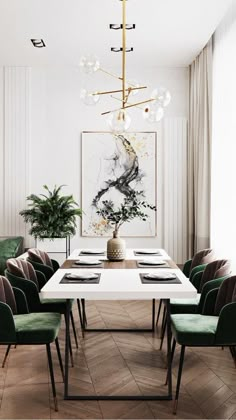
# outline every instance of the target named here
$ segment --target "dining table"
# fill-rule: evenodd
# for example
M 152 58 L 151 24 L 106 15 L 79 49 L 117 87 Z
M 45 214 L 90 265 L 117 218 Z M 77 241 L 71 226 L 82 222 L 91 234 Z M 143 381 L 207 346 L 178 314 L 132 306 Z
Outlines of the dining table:
M 171 345 L 171 324 L 170 299 L 174 298 L 183 299 L 197 297 L 197 291 L 191 283 L 164 249 L 150 248 L 142 249 L 138 248 L 126 250 L 126 258 L 121 261 L 112 261 L 108 260 L 104 249 L 85 248 L 74 250 L 62 265 L 53 275 L 42 289 L 40 293 L 43 299 L 66 299 L 65 358 L 64 400 L 172 400 L 172 368 Z M 70 320 L 71 299 L 76 299 L 79 311 L 82 335 L 92 332 L 133 333 L 155 332 L 155 312 L 156 300 L 163 299 L 166 309 L 167 337 L 167 391 L 158 395 L 80 395 L 69 392 L 70 373 L 69 360 Z M 150 326 L 143 328 L 89 328 L 86 310 L 86 300 L 93 301 L 114 300 L 149 300 L 151 312 Z

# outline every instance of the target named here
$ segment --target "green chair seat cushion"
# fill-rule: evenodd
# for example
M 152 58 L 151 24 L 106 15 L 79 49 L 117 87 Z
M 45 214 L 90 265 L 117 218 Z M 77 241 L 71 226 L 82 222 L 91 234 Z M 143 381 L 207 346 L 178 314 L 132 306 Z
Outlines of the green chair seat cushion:
M 184 299 L 171 299 L 170 302 L 171 314 L 184 314 L 188 313 L 189 314 L 198 312 L 197 311 L 198 305 L 200 300 L 201 294 L 197 294 L 196 298 Z
M 65 314 L 66 312 L 66 299 L 45 299 L 41 298 L 40 300 L 41 304 L 41 308 L 42 312 L 56 312 L 61 314 Z M 73 303 L 73 299 L 71 299 L 70 302 L 70 310 L 72 310 Z
M 193 346 L 209 346 L 214 345 L 215 337 L 218 321 L 218 316 L 208 316 L 197 314 L 174 314 L 176 315 L 171 315 L 172 331 L 175 338 L 178 343 L 182 345 Z
M 58 313 L 32 313 L 28 314 L 20 315 L 15 315 L 14 318 L 16 332 L 17 344 L 45 344 L 53 342 L 56 338 L 58 334 L 60 326 L 61 320 L 61 315 Z

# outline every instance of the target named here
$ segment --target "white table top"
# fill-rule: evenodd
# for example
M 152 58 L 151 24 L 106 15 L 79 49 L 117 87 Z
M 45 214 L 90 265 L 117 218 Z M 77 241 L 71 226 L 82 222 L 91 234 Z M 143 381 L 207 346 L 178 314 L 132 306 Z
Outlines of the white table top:
M 156 248 L 135 248 L 133 249 L 130 248 L 126 249 L 126 259 L 129 260 L 133 260 L 144 259 L 152 257 L 153 258 L 158 259 L 158 258 L 167 260 L 171 259 L 164 249 Z M 82 248 L 80 249 L 75 249 L 70 255 L 67 259 L 74 260 L 78 259 L 79 258 L 95 258 L 101 260 L 105 260 L 106 258 L 106 250 L 101 248 L 95 248 L 100 251 L 105 251 L 105 256 L 103 255 L 79 255 L 81 251 L 91 250 L 91 248 Z M 161 255 L 146 254 L 138 255 L 134 255 L 134 251 L 138 251 L 142 249 L 143 251 L 143 249 L 151 251 L 160 251 Z
M 100 284 L 60 284 L 61 280 L 66 273 L 86 273 L 84 269 L 75 268 L 67 269 L 60 269 L 54 274 L 41 291 L 41 298 L 65 298 L 69 299 L 78 298 L 82 298 L 90 300 L 140 300 L 177 298 L 193 298 L 197 296 L 197 291 L 185 276 L 180 269 L 175 269 L 158 268 L 152 269 L 148 268 L 126 269 L 100 269 L 92 267 L 85 270 L 91 272 L 101 273 Z M 142 284 L 139 273 L 149 273 L 153 271 L 157 272 L 172 272 L 176 274 L 180 280 L 182 284 Z M 76 250 L 71 254 L 70 259 L 77 259 L 80 250 Z M 134 259 L 133 250 L 129 250 L 129 254 L 127 255 L 127 259 Z M 163 254 L 162 258 L 166 258 Z

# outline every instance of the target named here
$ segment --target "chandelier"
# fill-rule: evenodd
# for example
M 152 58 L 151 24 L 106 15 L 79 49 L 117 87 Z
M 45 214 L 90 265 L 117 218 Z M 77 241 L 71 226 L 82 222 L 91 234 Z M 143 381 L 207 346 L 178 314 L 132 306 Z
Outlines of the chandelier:
M 121 133 L 126 131 L 129 129 L 131 122 L 131 118 L 127 110 L 134 107 L 137 109 L 141 109 L 143 117 L 148 123 L 157 123 L 164 117 L 164 108 L 169 105 L 171 98 L 170 92 L 166 88 L 162 87 L 155 88 L 151 94 L 149 99 L 132 103 L 132 97 L 138 93 L 139 91 L 147 88 L 147 86 L 140 86 L 139 82 L 126 80 L 126 54 L 133 51 L 133 47 L 127 49 L 126 40 L 126 31 L 135 29 L 135 24 L 126 24 L 126 0 L 120 0 L 122 3 L 122 24 L 110 24 L 110 29 L 122 31 L 122 48 L 111 48 L 111 52 L 122 52 L 122 69 L 120 77 L 112 73 L 101 68 L 99 60 L 95 55 L 88 55 L 81 57 L 80 63 L 80 67 L 83 72 L 87 74 L 92 74 L 101 71 L 112 77 L 118 79 L 121 83 L 121 89 L 105 91 L 89 91 L 86 89 L 81 89 L 80 97 L 86 105 L 96 105 L 100 99 L 101 96 L 108 95 L 120 102 L 121 106 L 115 109 L 103 112 L 101 115 L 108 115 L 107 123 L 110 129 L 116 133 Z M 114 94 L 120 94 L 119 97 L 112 95 Z

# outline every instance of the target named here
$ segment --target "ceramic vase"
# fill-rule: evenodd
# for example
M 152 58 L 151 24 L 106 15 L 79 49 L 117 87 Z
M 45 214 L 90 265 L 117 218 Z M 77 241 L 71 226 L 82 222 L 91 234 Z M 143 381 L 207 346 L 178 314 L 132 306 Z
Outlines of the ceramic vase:
M 118 231 L 114 231 L 113 234 L 113 238 L 109 239 L 107 243 L 107 258 L 112 261 L 121 261 L 125 259 L 126 253 L 126 247 L 125 240 L 124 240 L 119 237 L 119 233 Z

